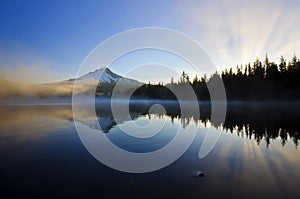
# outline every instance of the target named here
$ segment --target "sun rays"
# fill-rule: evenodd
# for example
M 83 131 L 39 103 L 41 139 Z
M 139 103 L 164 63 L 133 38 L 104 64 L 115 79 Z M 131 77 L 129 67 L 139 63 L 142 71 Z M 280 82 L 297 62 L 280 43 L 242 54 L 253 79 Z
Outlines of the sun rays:
M 298 5 L 294 5 L 291 1 L 278 0 L 274 1 L 269 0 L 259 1 L 239 1 L 233 0 L 229 1 L 221 0 L 208 2 L 198 1 L 188 5 L 181 2 L 178 5 L 178 10 L 185 16 L 180 20 L 187 24 L 186 32 L 191 32 L 196 39 L 205 47 L 216 63 L 219 68 L 232 67 L 254 61 L 256 57 L 263 58 L 267 52 L 272 60 L 278 60 L 281 54 L 289 58 L 295 53 L 299 51 L 299 45 L 298 41 L 300 37 L 300 30 L 297 25 L 300 14 L 297 10 Z

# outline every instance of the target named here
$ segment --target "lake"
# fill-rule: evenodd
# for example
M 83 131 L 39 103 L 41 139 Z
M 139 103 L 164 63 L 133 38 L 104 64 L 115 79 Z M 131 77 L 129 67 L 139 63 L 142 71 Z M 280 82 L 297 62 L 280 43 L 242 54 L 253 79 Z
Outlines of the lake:
M 69 197 L 118 198 L 177 198 L 226 197 L 235 198 L 240 197 L 247 198 L 260 197 L 293 198 L 299 197 L 300 171 L 300 152 L 298 144 L 300 137 L 300 107 L 298 103 L 236 103 L 228 104 L 227 118 L 223 124 L 217 125 L 210 122 L 210 109 L 208 104 L 200 105 L 200 116 L 188 115 L 181 115 L 175 105 L 160 105 L 165 107 L 164 111 L 154 109 L 149 113 L 149 105 L 130 106 L 130 117 L 114 117 L 107 105 L 100 104 L 96 105 L 97 124 L 90 117 L 90 113 L 82 114 L 81 119 L 74 120 L 71 104 L 9 105 L 0 105 L 0 151 L 1 195 L 10 198 L 16 197 L 43 198 Z M 113 169 L 100 162 L 86 149 L 75 128 L 75 123 L 89 135 L 90 131 L 106 137 L 116 146 L 132 153 L 146 153 L 159 150 L 174 139 L 178 130 L 187 135 L 192 131 L 196 132 L 190 147 L 176 160 L 164 168 L 152 172 L 142 173 L 128 173 Z M 199 152 L 207 133 L 214 133 L 220 136 L 211 151 L 203 158 L 199 158 Z M 161 124 L 162 128 L 152 129 L 158 133 L 154 135 L 149 132 L 137 131 L 130 125 L 131 119 L 140 127 L 146 127 L 155 128 Z M 141 137 L 137 138 L 122 131 L 126 128 L 133 133 Z M 205 177 L 194 177 L 197 171 L 205 172 Z M 86 113 L 83 106 L 81 113 Z

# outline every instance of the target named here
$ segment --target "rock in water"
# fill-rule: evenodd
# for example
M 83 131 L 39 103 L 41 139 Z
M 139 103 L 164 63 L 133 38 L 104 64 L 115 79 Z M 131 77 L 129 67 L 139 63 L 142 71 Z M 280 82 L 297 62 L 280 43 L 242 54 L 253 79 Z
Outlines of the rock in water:
M 205 173 L 200 171 L 196 171 L 194 177 L 204 177 L 205 175 Z

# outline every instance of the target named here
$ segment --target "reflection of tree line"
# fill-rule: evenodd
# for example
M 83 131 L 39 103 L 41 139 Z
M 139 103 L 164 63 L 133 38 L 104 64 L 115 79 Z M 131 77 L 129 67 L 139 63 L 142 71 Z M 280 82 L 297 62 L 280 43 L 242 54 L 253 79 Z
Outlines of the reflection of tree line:
M 132 97 L 135 98 L 162 99 L 176 99 L 176 97 L 168 88 L 172 90 L 177 90 L 181 92 L 185 91 L 186 86 L 189 85 L 193 88 L 199 100 L 210 100 L 207 84 L 213 85 L 216 79 L 222 78 L 224 83 L 228 100 L 241 100 L 248 101 L 257 100 L 255 101 L 269 100 L 273 101 L 280 100 L 300 100 L 300 63 L 295 54 L 291 61 L 287 62 L 285 58 L 281 56 L 279 64 L 270 61 L 267 54 L 263 62 L 258 59 L 252 64 L 249 63 L 245 65 L 238 66 L 234 69 L 230 68 L 222 71 L 221 75 L 216 72 L 209 78 L 204 77 L 200 78 L 196 75 L 192 80 L 187 73 L 183 71 L 179 81 L 175 82 L 173 78 L 171 78 L 171 83 L 164 86 L 162 82 L 155 85 L 149 83 L 144 85 L 135 91 Z
M 222 124 L 222 128 L 232 133 L 236 132 L 238 136 L 244 136 L 250 139 L 254 139 L 259 143 L 265 141 L 268 146 L 273 139 L 280 137 L 282 145 L 286 144 L 289 137 L 297 147 L 300 137 L 299 115 L 300 117 L 300 103 L 239 103 L 229 103 L 227 107 L 227 116 L 224 124 Z M 155 103 L 161 104 L 165 109 L 165 111 L 157 112 L 152 113 L 160 118 L 168 117 L 173 121 L 177 121 L 181 122 L 183 129 L 192 123 L 204 125 L 210 124 L 216 127 L 221 126 L 210 122 L 210 103 L 200 103 L 200 117 L 196 110 L 186 109 L 182 115 L 180 107 L 177 102 L 171 102 L 167 103 L 162 101 L 151 102 L 146 103 L 144 102 L 139 103 L 133 102 L 130 105 L 130 116 L 121 113 L 113 116 L 109 105 L 105 103 L 98 104 L 95 108 L 99 123 L 103 131 L 107 133 L 118 123 L 123 123 L 132 119 L 135 120 L 141 115 L 151 117 L 154 115 L 149 115 L 149 108 Z M 50 117 L 48 116 L 60 118 L 72 121 L 73 119 L 72 107 L 69 105 L 61 105 L 57 106 L 2 106 L 0 113 L 1 120 L 0 125 L 4 129 L 8 126 L 14 126 L 15 132 L 22 131 L 30 127 L 28 131 L 33 131 L 31 128 L 33 123 L 36 123 L 37 118 Z M 80 112 L 82 116 L 81 122 L 85 125 L 95 128 L 94 123 L 90 122 L 90 118 L 93 118 L 93 114 L 83 106 Z M 32 118 L 27 116 L 32 114 Z M 21 126 L 17 124 L 22 124 Z
M 297 146 L 300 138 L 300 129 L 298 121 L 299 116 L 300 112 L 299 104 L 295 103 L 296 104 L 270 104 L 272 105 L 264 104 L 251 104 L 247 106 L 241 105 L 228 106 L 227 116 L 225 121 L 224 128 L 232 132 L 237 129 L 238 135 L 245 136 L 250 139 L 254 138 L 258 144 L 264 139 L 268 147 L 271 140 L 280 137 L 282 145 L 286 144 L 288 137 L 292 139 L 296 147 Z
M 227 130 L 232 133 L 236 131 L 238 136 L 245 136 L 250 139 L 255 139 L 259 145 L 264 139 L 268 147 L 272 139 L 280 137 L 282 145 L 285 145 L 289 136 L 293 141 L 296 147 L 297 146 L 300 138 L 300 129 L 298 121 L 300 114 L 300 107 L 298 103 L 230 103 L 227 107 L 227 114 L 224 125 L 222 124 L 223 129 Z M 210 110 L 210 104 L 200 104 L 200 116 L 195 112 L 198 110 L 193 110 L 185 111 L 185 115 L 182 115 L 179 104 L 173 103 L 162 103 L 165 109 L 166 114 L 172 121 L 176 120 L 180 121 L 184 129 L 190 122 L 199 123 L 206 125 L 208 122 L 215 127 L 219 127 L 220 124 L 211 123 L 210 119 L 211 115 Z M 141 106 L 132 104 L 129 109 L 135 113 L 139 112 L 140 115 L 147 115 L 151 104 Z M 165 113 L 154 113 L 159 116 L 163 116 Z

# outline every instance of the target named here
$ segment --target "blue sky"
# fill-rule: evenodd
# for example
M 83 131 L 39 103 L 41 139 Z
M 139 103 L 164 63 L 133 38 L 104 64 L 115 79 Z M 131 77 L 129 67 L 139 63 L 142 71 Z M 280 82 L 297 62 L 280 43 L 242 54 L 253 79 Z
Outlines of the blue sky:
M 282 53 L 288 58 L 295 53 L 299 53 L 300 27 L 298 22 L 300 17 L 298 13 L 300 6 L 299 1 L 285 0 L 240 1 L 228 0 L 207 1 L 203 0 L 197 1 L 156 0 L 148 1 L 129 0 L 125 1 L 80 1 L 56 0 L 48 1 L 28 0 L 24 1 L 4 0 L 0 4 L 0 68 L 1 76 L 15 76 L 12 78 L 30 82 L 44 82 L 55 81 L 73 77 L 84 59 L 92 49 L 102 41 L 113 35 L 125 30 L 151 26 L 168 28 L 183 32 L 197 41 L 204 47 L 220 69 L 242 63 L 254 61 L 256 56 L 262 57 L 267 53 L 276 61 Z

